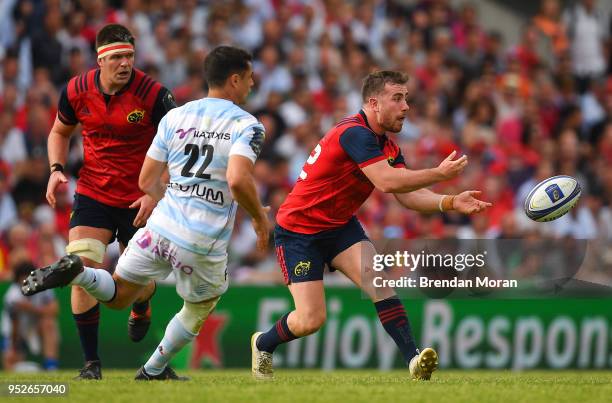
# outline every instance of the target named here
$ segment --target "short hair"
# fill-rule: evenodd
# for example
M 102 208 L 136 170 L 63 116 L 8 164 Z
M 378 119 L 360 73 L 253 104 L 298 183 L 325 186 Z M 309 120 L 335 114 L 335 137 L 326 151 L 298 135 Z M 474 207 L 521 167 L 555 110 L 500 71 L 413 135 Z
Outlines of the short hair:
M 130 31 L 124 26 L 119 24 L 109 24 L 100 29 L 96 36 L 96 49 L 102 46 L 110 44 L 116 42 L 128 42 L 135 46 L 135 41 L 134 37 Z
M 237 47 L 229 46 L 218 46 L 211 51 L 207 56 L 204 62 L 204 77 L 209 87 L 222 87 L 225 83 L 228 77 L 236 73 L 241 74 L 248 70 L 249 66 L 252 61 L 252 55 L 247 51 Z
M 409 79 L 409 76 L 403 72 L 383 70 L 384 71 L 378 71 L 368 74 L 363 81 L 362 92 L 362 101 L 365 103 L 371 96 L 376 95 L 383 91 L 386 84 L 398 84 L 403 85 L 407 83 Z

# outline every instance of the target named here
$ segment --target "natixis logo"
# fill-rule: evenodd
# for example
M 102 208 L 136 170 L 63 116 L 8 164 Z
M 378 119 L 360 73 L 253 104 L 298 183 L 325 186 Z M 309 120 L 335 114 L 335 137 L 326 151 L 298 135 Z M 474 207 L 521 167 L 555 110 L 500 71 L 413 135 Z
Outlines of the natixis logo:
M 184 129 L 179 129 L 174 133 L 179 134 L 179 139 L 181 139 L 181 140 L 193 131 L 197 129 L 193 127 L 186 130 Z

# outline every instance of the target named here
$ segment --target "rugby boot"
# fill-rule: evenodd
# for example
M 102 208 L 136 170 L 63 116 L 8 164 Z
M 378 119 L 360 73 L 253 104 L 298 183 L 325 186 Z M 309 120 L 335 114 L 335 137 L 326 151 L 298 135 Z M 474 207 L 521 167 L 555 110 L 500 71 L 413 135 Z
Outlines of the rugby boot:
M 130 339 L 134 342 L 138 342 L 142 340 L 147 333 L 151 323 L 151 307 L 150 301 L 148 307 L 145 313 L 141 314 L 135 313 L 133 306 L 128 321 L 128 335 Z
M 183 376 L 178 376 L 174 370 L 167 365 L 160 374 L 156 375 L 151 375 L 146 372 L 143 365 L 143 367 L 139 368 L 134 379 L 140 381 L 166 380 L 184 381 L 188 381 L 190 378 Z
M 409 370 L 413 379 L 416 380 L 430 380 L 432 374 L 438 367 L 438 356 L 435 350 L 431 348 L 426 348 L 416 356 L 412 358 L 409 364 Z
M 79 375 L 73 378 L 75 380 L 102 380 L 101 362 L 98 360 L 95 361 L 87 361 L 84 366 L 80 371 Z
M 259 336 L 264 332 L 257 332 L 252 335 L 251 341 L 252 359 L 252 373 L 255 379 L 260 380 L 269 380 L 273 379 L 272 357 L 272 353 L 267 352 L 259 350 L 256 343 Z
M 79 274 L 83 271 L 83 264 L 80 258 L 76 255 L 66 255 L 51 265 L 31 271 L 27 278 L 23 282 L 21 289 L 23 295 L 30 296 L 48 289 L 66 286 Z

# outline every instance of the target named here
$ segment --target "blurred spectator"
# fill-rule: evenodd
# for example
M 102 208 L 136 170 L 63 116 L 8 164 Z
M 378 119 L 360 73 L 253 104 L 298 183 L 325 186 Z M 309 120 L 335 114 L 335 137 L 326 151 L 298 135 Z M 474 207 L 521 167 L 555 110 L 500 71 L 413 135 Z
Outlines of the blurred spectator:
M 570 48 L 573 64 L 573 71 L 578 80 L 578 91 L 581 93 L 586 90 L 591 79 L 600 77 L 606 71 L 606 63 L 604 51 L 604 45 L 609 35 L 609 16 L 598 10 L 596 6 L 596 0 L 579 0 L 564 13 L 563 20 L 567 28 L 570 42 Z
M 540 36 L 538 46 L 538 54 L 541 60 L 545 61 L 548 66 L 553 66 L 557 58 L 567 50 L 569 45 L 565 27 L 561 21 L 561 6 L 559 0 L 541 0 L 540 9 L 539 13 L 533 18 L 533 24 Z
M 3 365 L 4 370 L 11 371 L 21 362 L 25 360 L 30 355 L 42 355 L 43 359 L 42 367 L 46 370 L 58 370 L 58 362 L 59 333 L 57 324 L 58 306 L 52 289 L 30 297 L 24 297 L 21 293 L 20 286 L 31 270 L 35 270 L 34 265 L 26 262 L 19 265 L 15 268 L 13 282 L 4 296 L 2 309 Z

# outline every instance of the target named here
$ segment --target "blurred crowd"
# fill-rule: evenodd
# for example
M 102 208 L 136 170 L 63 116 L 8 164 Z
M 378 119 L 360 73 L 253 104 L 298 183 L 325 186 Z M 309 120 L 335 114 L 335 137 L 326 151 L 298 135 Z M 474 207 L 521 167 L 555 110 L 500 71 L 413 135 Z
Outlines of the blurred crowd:
M 477 3 L 442 0 L 381 0 L 351 1 L 329 0 L 245 0 L 223 1 L 180 0 L 2 0 L 0 10 L 0 279 L 10 280 L 19 264 L 47 265 L 64 254 L 74 183 L 83 157 L 78 134 L 73 137 L 68 167 L 73 180 L 60 194 L 54 211 L 45 202 L 45 189 L 49 173 L 45 141 L 55 118 L 58 94 L 69 78 L 95 67 L 94 33 L 105 24 L 115 22 L 127 25 L 136 37 L 136 66 L 169 87 L 180 105 L 207 95 L 201 69 L 207 52 L 219 44 L 237 44 L 254 53 L 255 87 L 246 107 L 266 125 L 266 142 L 256 168 L 260 194 L 274 214 L 290 190 L 311 150 L 336 120 L 359 111 L 361 79 L 374 69 L 398 69 L 410 74 L 410 111 L 402 132 L 395 137 L 411 170 L 436 166 L 455 148 L 469 156 L 469 166 L 461 177 L 434 187 L 435 191 L 454 194 L 467 189 L 482 189 L 482 198 L 494 204 L 488 212 L 470 217 L 451 213 L 426 215 L 405 210 L 389 196 L 376 191 L 358 213 L 371 239 L 396 238 L 509 238 L 590 239 L 595 247 L 587 276 L 611 283 L 612 199 L 612 96 L 610 17 L 598 8 L 597 0 L 541 0 L 537 15 L 522 17 L 518 42 L 509 42 L 503 32 L 484 29 Z M 574 175 L 584 188 L 579 205 L 563 218 L 548 224 L 531 223 L 521 211 L 525 196 L 538 181 L 557 174 Z M 281 282 L 272 247 L 266 255 L 255 251 L 255 234 L 244 214 L 238 216 L 231 251 L 231 270 L 237 282 Z

